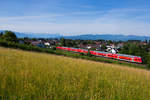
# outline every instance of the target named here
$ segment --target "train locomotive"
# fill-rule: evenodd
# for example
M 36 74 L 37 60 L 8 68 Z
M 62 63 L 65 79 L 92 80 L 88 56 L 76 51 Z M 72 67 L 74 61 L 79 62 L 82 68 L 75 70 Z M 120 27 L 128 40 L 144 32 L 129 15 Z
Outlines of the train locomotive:
M 125 61 L 136 63 L 142 63 L 142 58 L 139 56 L 135 56 L 123 54 L 115 54 L 107 52 L 97 51 L 90 50 L 90 52 L 89 50 L 90 54 L 96 56 L 109 58 L 116 59 L 120 60 Z M 87 54 L 88 52 L 88 50 L 84 49 L 77 48 L 67 47 L 56 47 L 56 49 L 64 50 L 72 52 L 82 53 Z

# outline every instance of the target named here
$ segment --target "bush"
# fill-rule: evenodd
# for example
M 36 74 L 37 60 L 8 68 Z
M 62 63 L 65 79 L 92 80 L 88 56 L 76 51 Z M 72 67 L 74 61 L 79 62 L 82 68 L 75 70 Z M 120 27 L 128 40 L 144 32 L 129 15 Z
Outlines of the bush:
M 17 43 L 13 42 L 11 42 L 4 40 L 0 39 L 0 46 L 8 47 L 13 48 L 18 48 L 24 50 L 32 51 L 43 52 L 50 53 L 54 53 L 54 51 L 50 49 L 42 48 L 30 45 L 22 44 Z
M 5 32 L 2 36 L 3 39 L 7 41 L 15 42 L 19 41 L 17 39 L 17 37 L 14 32 L 9 31 L 5 31 Z
M 150 64 L 147 64 L 146 68 L 147 67 L 149 70 L 150 68 Z

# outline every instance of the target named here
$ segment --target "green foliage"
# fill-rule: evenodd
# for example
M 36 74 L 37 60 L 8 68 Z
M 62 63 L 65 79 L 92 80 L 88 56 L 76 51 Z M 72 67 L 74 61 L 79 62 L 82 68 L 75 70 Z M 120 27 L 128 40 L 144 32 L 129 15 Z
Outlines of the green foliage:
M 89 40 L 88 39 L 87 44 L 94 44 L 94 41 L 93 40 Z
M 37 39 L 36 38 L 32 38 L 33 41 L 37 41 Z
M 85 55 L 83 54 L 85 53 L 80 53 L 81 56 Z
M 60 42 L 62 46 L 66 46 L 66 41 L 63 37 L 62 39 L 61 37 Z
M 5 31 L 3 35 L 2 34 L 2 39 L 7 40 L 5 41 L 17 42 L 17 38 L 14 32 L 9 31 Z
M 111 40 L 108 40 L 107 43 L 109 45 L 113 43 Z
M 0 39 L 2 37 L 3 33 L 4 32 L 0 32 Z
M 0 46 L 2 46 L 12 48 L 18 48 L 23 50 L 32 51 L 43 52 L 50 53 L 54 53 L 54 51 L 52 49 L 42 48 L 30 45 L 25 44 L 21 44 L 14 42 L 12 42 L 0 39 Z
M 103 43 L 101 46 L 102 50 L 106 50 L 107 48 Z
M 87 41 L 83 41 L 82 43 L 83 45 L 87 45 L 89 43 Z
M 147 63 L 147 67 L 150 68 L 150 53 L 148 54 L 147 55 L 146 59 Z
M 149 50 L 148 51 L 149 46 L 148 45 L 144 46 L 146 45 L 139 45 L 138 43 L 134 44 L 136 43 L 132 44 L 134 43 L 126 43 L 126 45 L 125 43 L 123 47 L 120 52 L 120 53 L 125 54 L 133 55 L 137 56 L 141 56 L 143 60 L 143 63 L 148 64 L 148 59 L 150 59 L 148 55 L 147 57 Z
M 90 56 L 92 56 L 90 52 L 90 49 L 88 49 L 87 57 L 88 56 L 92 57 Z
M 56 50 L 56 47 L 51 48 L 54 50 Z
M 61 46 L 72 47 L 77 47 L 76 41 L 74 40 L 61 38 L 60 40 Z

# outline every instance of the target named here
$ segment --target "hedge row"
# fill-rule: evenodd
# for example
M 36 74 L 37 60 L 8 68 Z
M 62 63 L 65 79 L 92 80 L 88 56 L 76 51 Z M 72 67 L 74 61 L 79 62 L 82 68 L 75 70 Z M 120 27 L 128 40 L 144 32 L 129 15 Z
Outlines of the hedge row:
M 30 51 L 44 52 L 49 53 L 54 53 L 54 51 L 50 49 L 37 47 L 35 46 L 25 44 L 21 44 L 13 42 L 11 42 L 3 40 L 0 39 L 0 46 L 12 48 L 25 50 Z

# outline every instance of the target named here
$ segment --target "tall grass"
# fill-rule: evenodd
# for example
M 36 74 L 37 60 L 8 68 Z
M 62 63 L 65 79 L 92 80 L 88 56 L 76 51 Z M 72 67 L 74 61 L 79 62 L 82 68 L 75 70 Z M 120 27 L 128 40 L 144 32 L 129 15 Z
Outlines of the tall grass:
M 69 58 L 65 57 L 41 53 L 28 52 L 24 51 L 5 48 L 0 48 L 0 99 L 3 100 L 150 100 L 150 72 L 146 70 L 133 68 L 123 67 L 120 65 L 111 64 L 107 64 L 96 62 L 78 59 Z

